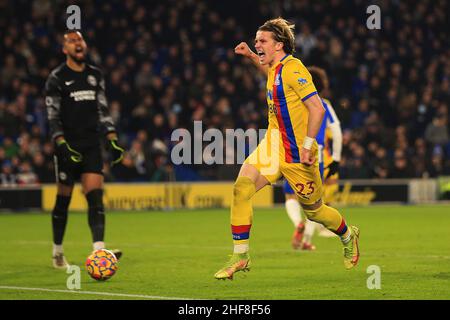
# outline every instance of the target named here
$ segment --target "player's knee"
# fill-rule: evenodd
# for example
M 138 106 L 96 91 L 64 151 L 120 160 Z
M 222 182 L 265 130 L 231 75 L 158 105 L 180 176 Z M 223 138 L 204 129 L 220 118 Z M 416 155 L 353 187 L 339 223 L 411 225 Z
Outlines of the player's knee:
M 102 238 L 101 234 L 102 234 L 105 222 L 103 202 L 103 189 L 95 189 L 86 194 L 88 205 L 88 221 L 95 235 L 94 238 L 98 239 Z
M 74 185 L 69 183 L 67 184 L 57 183 L 57 192 L 58 196 L 71 197 Z
M 255 192 L 255 184 L 250 178 L 241 176 L 242 177 L 238 177 L 233 187 L 233 194 L 235 201 L 244 201 L 248 200 L 252 197 Z
M 86 194 L 86 198 L 88 203 L 89 208 L 103 208 L 103 190 L 101 189 L 95 189 L 93 190 L 92 190 Z
M 53 212 L 54 215 L 58 216 L 62 216 L 67 215 L 67 213 L 71 198 L 70 196 L 57 195 L 57 196 Z

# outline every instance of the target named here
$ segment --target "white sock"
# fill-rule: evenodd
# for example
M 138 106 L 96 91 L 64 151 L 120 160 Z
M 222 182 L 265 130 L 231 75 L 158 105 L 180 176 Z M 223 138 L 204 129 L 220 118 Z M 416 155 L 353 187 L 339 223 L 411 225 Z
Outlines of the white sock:
M 294 199 L 287 199 L 285 202 L 285 207 L 288 215 L 294 225 L 296 229 L 302 220 L 301 215 L 301 209 L 300 205 L 298 201 Z
M 241 254 L 241 253 L 245 253 L 249 251 L 249 245 L 248 243 L 246 244 L 240 244 L 234 245 L 234 253 Z
M 349 227 L 349 231 L 347 237 L 341 236 L 339 236 L 341 240 L 344 245 L 350 242 L 351 238 L 351 230 Z
M 63 246 L 62 244 L 60 245 L 53 244 L 53 256 L 55 256 L 57 254 L 65 252 L 63 250 Z
M 105 247 L 105 245 L 103 241 L 97 241 L 99 242 L 94 242 L 93 245 L 94 252 L 96 250 L 104 249 Z
M 310 244 L 315 231 L 317 223 L 308 219 L 306 219 L 305 226 L 304 236 L 303 241 Z

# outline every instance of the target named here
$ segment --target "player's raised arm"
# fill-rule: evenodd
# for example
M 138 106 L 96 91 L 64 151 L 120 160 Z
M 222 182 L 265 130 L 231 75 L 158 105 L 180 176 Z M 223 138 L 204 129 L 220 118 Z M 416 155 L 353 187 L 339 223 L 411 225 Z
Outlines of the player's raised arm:
M 267 65 L 263 65 L 260 63 L 258 55 L 250 49 L 250 47 L 245 42 L 241 42 L 236 46 L 234 50 L 236 54 L 242 55 L 250 59 L 254 65 L 258 68 L 258 70 L 267 75 L 268 70 L 268 66 Z

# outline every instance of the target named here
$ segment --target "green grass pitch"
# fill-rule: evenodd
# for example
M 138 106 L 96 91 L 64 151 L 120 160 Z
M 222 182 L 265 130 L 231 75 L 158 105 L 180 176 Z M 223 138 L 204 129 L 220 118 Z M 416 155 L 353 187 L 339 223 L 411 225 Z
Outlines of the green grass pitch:
M 282 207 L 271 209 L 255 209 L 251 238 L 252 271 L 245 273 L 237 273 L 233 281 L 217 281 L 212 276 L 227 260 L 232 248 L 229 221 L 229 211 L 224 209 L 139 212 L 108 212 L 106 238 L 109 248 L 121 248 L 124 252 L 117 274 L 107 282 L 97 282 L 89 277 L 83 266 L 85 259 L 91 250 L 90 236 L 86 213 L 70 213 L 65 240 L 65 253 L 70 263 L 81 266 L 81 291 L 98 292 L 93 295 L 82 293 L 76 294 L 65 291 L 68 274 L 51 266 L 51 227 L 49 213 L 0 214 L 0 262 L 0 299 L 131 299 L 156 298 L 232 299 L 450 299 L 450 206 L 373 206 L 340 209 L 347 221 L 360 227 L 361 231 L 360 245 L 361 255 L 359 266 L 350 271 L 343 269 L 342 248 L 337 238 L 314 237 L 317 248 L 315 252 L 292 251 L 290 243 L 293 227 Z M 381 289 L 367 289 L 368 276 L 367 269 L 372 264 L 381 268 Z M 144 296 L 108 296 L 106 293 Z M 39 288 L 34 291 L 17 288 Z

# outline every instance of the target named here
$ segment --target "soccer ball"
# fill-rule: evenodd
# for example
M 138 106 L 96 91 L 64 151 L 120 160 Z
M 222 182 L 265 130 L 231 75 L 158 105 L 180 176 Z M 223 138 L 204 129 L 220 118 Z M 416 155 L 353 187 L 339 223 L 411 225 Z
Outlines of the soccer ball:
M 95 251 L 90 255 L 88 257 L 85 264 L 88 272 L 91 277 L 96 280 L 100 281 L 104 281 L 108 279 L 113 276 L 116 272 L 118 268 L 118 261 L 115 255 L 110 251 L 105 249 L 101 249 Z

